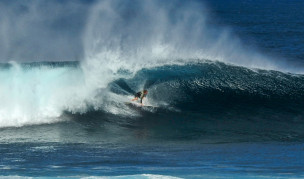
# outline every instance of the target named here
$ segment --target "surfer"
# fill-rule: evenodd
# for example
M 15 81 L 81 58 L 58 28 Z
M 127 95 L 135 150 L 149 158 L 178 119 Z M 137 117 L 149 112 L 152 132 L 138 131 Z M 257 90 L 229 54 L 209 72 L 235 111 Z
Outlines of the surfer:
M 137 92 L 135 95 L 134 99 L 131 100 L 134 101 L 139 99 L 137 98 L 140 98 L 140 102 L 142 106 L 143 105 L 142 100 L 143 102 L 143 98 L 145 98 L 148 93 L 148 90 L 142 90 L 144 91 Z

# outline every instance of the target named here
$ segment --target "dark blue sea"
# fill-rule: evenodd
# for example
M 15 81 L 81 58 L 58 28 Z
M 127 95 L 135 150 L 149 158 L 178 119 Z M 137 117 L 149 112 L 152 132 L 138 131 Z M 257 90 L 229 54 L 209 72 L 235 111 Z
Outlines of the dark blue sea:
M 196 178 L 304 178 L 304 0 L 238 0 L 144 1 L 140 0 L 90 1 L 79 0 L 75 1 L 14 1 L 2 0 L 0 6 L 0 178 L 7 178 Z M 135 93 L 144 89 L 148 90 L 148 96 L 143 100 L 144 106 L 129 104 Z

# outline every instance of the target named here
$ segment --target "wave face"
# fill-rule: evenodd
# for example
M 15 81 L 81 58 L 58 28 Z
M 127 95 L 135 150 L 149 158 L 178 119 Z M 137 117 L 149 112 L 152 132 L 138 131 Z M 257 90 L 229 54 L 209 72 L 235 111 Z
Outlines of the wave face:
M 156 111 L 147 111 L 143 113 L 141 120 L 152 119 L 147 124 L 143 124 L 142 128 L 148 128 L 155 119 L 162 124 L 164 129 L 155 133 L 160 133 L 158 137 L 179 138 L 190 138 L 209 140 L 221 142 L 235 140 L 239 141 L 255 140 L 259 141 L 272 140 L 284 141 L 287 140 L 302 140 L 304 135 L 302 130 L 304 126 L 304 115 L 303 111 L 304 105 L 304 76 L 284 73 L 275 71 L 256 70 L 228 65 L 223 63 L 206 61 L 205 63 L 182 65 L 164 66 L 151 69 L 146 69 L 139 71 L 132 79 L 121 79 L 116 81 L 111 84 L 111 88 L 113 92 L 124 94 L 128 94 L 131 89 L 140 89 L 145 88 L 149 89 L 149 96 L 146 102 L 154 106 L 159 106 Z M 213 139 L 218 136 L 218 140 Z

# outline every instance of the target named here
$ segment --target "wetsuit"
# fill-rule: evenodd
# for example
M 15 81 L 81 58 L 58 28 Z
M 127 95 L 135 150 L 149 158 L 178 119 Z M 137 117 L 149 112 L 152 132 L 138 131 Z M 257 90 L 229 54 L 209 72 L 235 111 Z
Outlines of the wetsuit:
M 146 94 L 144 94 L 144 91 L 140 91 L 142 92 L 139 92 L 135 94 L 135 99 L 136 97 L 140 98 L 140 102 L 142 103 L 143 98 L 146 97 Z

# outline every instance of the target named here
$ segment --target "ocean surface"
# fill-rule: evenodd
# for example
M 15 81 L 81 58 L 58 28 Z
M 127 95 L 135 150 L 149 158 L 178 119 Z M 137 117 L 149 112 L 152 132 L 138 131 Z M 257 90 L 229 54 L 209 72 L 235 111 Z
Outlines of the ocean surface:
M 89 1 L 85 6 L 87 17 L 82 19 L 85 23 L 75 23 L 83 27 L 83 54 L 81 59 L 53 60 L 32 60 L 32 61 L 1 59 L 0 74 L 0 177 L 11 178 L 33 177 L 70 178 L 264 178 L 304 178 L 304 19 L 304 1 L 272 0 L 232 0 L 200 1 Z M 128 104 L 135 94 L 143 89 L 149 91 L 143 107 Z M 26 9 L 34 5 L 30 3 L 21 5 Z M 64 1 L 53 7 L 66 6 Z M 7 8 L 22 6 L 12 4 Z

